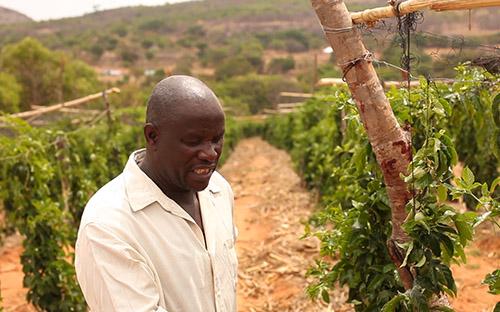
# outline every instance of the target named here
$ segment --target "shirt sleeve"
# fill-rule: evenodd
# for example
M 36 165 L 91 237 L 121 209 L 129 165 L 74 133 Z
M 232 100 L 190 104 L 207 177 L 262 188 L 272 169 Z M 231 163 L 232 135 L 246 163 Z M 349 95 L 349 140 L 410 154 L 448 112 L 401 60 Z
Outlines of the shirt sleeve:
M 120 311 L 129 312 L 169 312 L 163 308 L 159 306 L 159 291 L 154 279 L 154 275 L 141 255 L 128 244 L 116 236 L 113 232 L 101 225 L 94 223 L 85 225 L 80 231 L 75 250 L 76 257 L 75 262 L 77 277 L 87 303 L 92 312 L 107 312 Z

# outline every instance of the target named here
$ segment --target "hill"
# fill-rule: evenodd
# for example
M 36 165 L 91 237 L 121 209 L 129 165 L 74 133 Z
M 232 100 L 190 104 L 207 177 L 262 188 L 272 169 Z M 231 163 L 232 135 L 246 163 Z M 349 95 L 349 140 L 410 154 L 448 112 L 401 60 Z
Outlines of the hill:
M 162 5 L 154 7 L 139 6 L 100 11 L 79 17 L 33 23 L 25 23 L 13 25 L 0 25 L 0 49 L 7 44 L 16 42 L 27 36 L 34 37 L 51 49 L 63 50 L 99 68 L 110 68 L 125 67 L 140 69 L 162 68 L 168 71 L 176 67 L 198 67 L 210 75 L 215 67 L 228 57 L 254 51 L 263 54 L 266 63 L 277 57 L 281 58 L 293 55 L 309 62 L 310 68 L 314 53 L 320 53 L 327 44 L 309 0 L 206 0 Z M 448 62 L 450 49 L 470 59 L 474 53 L 468 53 L 480 45 L 497 45 L 500 37 L 497 9 L 481 9 L 472 11 L 471 19 L 466 11 L 439 13 L 425 13 L 424 19 L 418 26 L 419 31 L 436 34 L 423 34 L 418 38 L 419 50 L 438 57 L 444 54 L 439 71 L 452 70 L 453 66 Z M 391 62 L 399 62 L 400 51 L 397 47 L 395 21 L 386 23 L 383 28 L 363 29 L 366 44 L 369 50 Z M 386 0 L 345 1 L 350 11 L 357 11 L 386 4 Z M 262 63 L 249 61 L 260 73 Z M 432 62 L 428 58 L 420 62 Z M 449 36 L 458 36 L 457 40 Z M 452 59 L 454 64 L 459 60 Z
M 0 7 L 0 24 L 14 24 L 32 21 L 32 19 L 25 15 L 16 11 L 2 7 Z

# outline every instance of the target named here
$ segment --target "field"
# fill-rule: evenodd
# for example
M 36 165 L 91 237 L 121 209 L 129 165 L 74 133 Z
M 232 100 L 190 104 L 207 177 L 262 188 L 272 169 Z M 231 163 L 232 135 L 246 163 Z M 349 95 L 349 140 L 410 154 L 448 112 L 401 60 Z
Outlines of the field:
M 415 15 L 397 25 L 396 20 L 356 28 L 368 51 L 344 48 L 357 40 L 330 29 L 327 41 L 313 9 L 306 0 L 242 1 L 211 0 L 150 7 L 124 8 L 93 13 L 80 17 L 37 23 L 8 11 L 10 24 L 0 25 L 0 311 L 87 311 L 87 305 L 76 279 L 73 250 L 84 205 L 99 188 L 121 172 L 130 152 L 144 146 L 145 104 L 155 84 L 166 76 L 181 74 L 199 77 L 216 93 L 226 114 L 224 146 L 219 169 L 233 187 L 235 198 L 234 220 L 238 228 L 238 312 L 302 311 L 409 312 L 423 311 L 497 312 L 500 300 L 500 146 L 500 72 L 498 8 Z M 360 10 L 385 4 L 378 1 L 346 1 L 349 10 Z M 329 77 L 345 82 L 319 87 L 318 79 Z M 335 53 L 325 53 L 323 49 L 331 44 Z
M 319 242 L 313 239 L 299 240 L 303 233 L 302 224 L 316 208 L 316 195 L 305 189 L 300 179 L 294 171 L 290 157 L 285 152 L 278 150 L 260 139 L 252 138 L 240 142 L 220 172 L 229 180 L 235 192 L 236 202 L 236 223 L 240 233 L 238 239 L 239 272 L 238 298 L 239 312 L 263 311 L 353 311 L 352 306 L 345 303 L 347 296 L 347 289 L 341 288 L 332 293 L 332 300 L 331 304 L 312 303 L 303 291 L 309 280 L 304 278 L 306 268 L 312 264 L 314 255 L 319 251 Z M 466 265 L 452 267 L 458 286 L 458 297 L 452 300 L 457 312 L 491 312 L 499 297 L 487 293 L 487 286 L 481 283 L 483 276 L 497 268 L 500 260 L 500 233 L 492 227 L 483 227 L 478 230 L 477 237 L 467 251 L 468 261 Z M 22 267 L 18 260 L 22 250 L 20 236 L 12 236 L 0 250 L 0 276 L 5 312 L 36 311 L 25 300 L 26 289 L 22 287 Z

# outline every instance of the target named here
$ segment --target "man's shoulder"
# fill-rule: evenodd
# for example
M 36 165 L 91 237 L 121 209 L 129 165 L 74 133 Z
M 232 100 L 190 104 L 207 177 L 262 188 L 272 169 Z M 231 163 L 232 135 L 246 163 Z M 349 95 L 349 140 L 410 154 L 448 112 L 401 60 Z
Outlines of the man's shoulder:
M 116 221 L 117 215 L 123 215 L 130 211 L 130 207 L 127 200 L 126 192 L 122 173 L 102 187 L 92 196 L 85 207 L 81 222 L 81 225 L 94 222 L 101 223 L 106 223 L 110 221 Z

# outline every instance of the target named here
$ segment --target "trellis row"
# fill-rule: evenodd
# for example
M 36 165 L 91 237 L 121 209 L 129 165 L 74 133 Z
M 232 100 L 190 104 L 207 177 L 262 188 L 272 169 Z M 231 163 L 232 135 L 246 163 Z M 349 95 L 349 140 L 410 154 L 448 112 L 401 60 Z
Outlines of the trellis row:
M 339 66 L 344 74 L 344 78 L 356 103 L 361 118 L 378 163 L 382 171 L 391 208 L 392 220 L 392 234 L 387 244 L 389 254 L 397 269 L 403 285 L 407 290 L 412 288 L 415 277 L 408 266 L 403 264 L 404 251 L 398 245 L 410 239 L 401 227 L 407 216 L 405 205 L 412 197 L 409 187 L 400 176 L 406 175 L 408 166 L 412 158 L 412 148 L 410 135 L 398 123 L 396 119 L 373 66 L 371 55 L 364 46 L 357 28 L 353 27 L 353 23 L 363 21 L 372 23 L 381 18 L 407 14 L 417 10 L 428 8 L 435 10 L 465 9 L 500 5 L 500 1 L 495 0 L 477 1 L 434 1 L 410 0 L 397 4 L 397 10 L 391 6 L 358 13 L 350 14 L 342 0 L 311 0 L 312 5 L 323 28 L 326 37 L 333 49 Z M 446 296 L 441 296 L 435 304 L 445 306 L 449 306 Z

